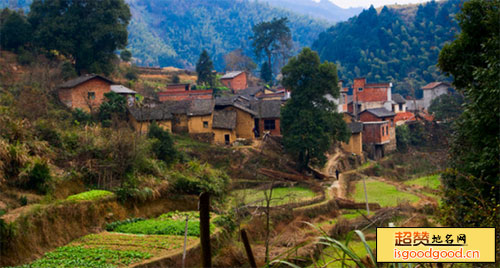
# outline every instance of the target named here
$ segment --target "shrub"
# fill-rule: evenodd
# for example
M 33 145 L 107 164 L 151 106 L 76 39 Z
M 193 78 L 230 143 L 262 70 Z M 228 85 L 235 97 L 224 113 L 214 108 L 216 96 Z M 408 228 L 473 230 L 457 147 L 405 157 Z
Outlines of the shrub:
M 229 184 L 229 178 L 227 174 L 221 170 L 213 169 L 206 164 L 201 164 L 195 161 L 191 161 L 186 164 L 187 168 L 180 172 L 174 172 L 172 176 L 173 178 L 173 187 L 176 192 L 198 195 L 203 192 L 208 192 L 217 197 L 223 197 L 227 192 L 227 188 Z
M 134 81 L 138 79 L 139 77 L 137 69 L 133 67 L 132 67 L 128 69 L 125 75 L 125 79 L 126 78 L 129 80 L 134 80 Z
M 77 76 L 77 74 L 74 67 L 72 63 L 68 61 L 65 61 L 61 66 L 61 75 L 63 79 L 64 80 L 68 80 L 72 78 Z
M 107 231 L 113 231 L 119 227 L 119 226 L 127 224 L 134 223 L 139 221 L 143 221 L 146 219 L 142 218 L 129 218 L 131 219 L 127 219 L 120 221 L 116 221 L 108 224 L 107 223 L 105 228 L 106 230 Z
M 51 179 L 50 170 L 48 164 L 45 162 L 40 160 L 36 160 L 34 165 L 32 169 L 29 171 L 28 178 L 28 183 L 27 188 L 35 189 L 36 190 L 40 193 L 44 194 L 47 192 L 48 188 L 48 183 Z
M 24 195 L 20 197 L 19 200 L 19 204 L 22 206 L 26 206 L 28 203 L 27 197 Z
M 72 111 L 73 123 L 77 125 L 82 124 L 86 124 L 90 123 L 92 119 L 90 114 L 86 112 L 79 108 L 76 108 L 76 109 Z
M 35 61 L 35 58 L 32 52 L 29 51 L 22 48 L 21 47 L 18 51 L 18 55 L 17 59 L 20 65 L 28 65 Z
M 228 215 L 223 215 L 216 217 L 213 221 L 213 223 L 217 226 L 224 228 L 230 232 L 234 231 L 236 228 L 236 224 L 233 220 L 233 217 L 231 217 Z
M 168 164 L 173 163 L 178 157 L 178 153 L 174 146 L 174 143 L 172 138 L 168 131 L 164 130 L 160 127 L 154 122 L 149 126 L 148 138 L 152 139 L 156 139 L 152 146 L 153 153 L 155 154 L 157 158 L 163 161 Z
M 0 250 L 7 249 L 7 247 L 12 240 L 16 235 L 16 229 L 14 223 L 7 223 L 2 219 L 0 219 Z
M 407 151 L 410 140 L 410 133 L 408 127 L 409 126 L 403 125 L 396 127 L 396 133 L 397 149 L 402 152 L 406 152 Z
M 40 138 L 43 140 L 47 141 L 50 145 L 56 147 L 60 147 L 62 146 L 62 142 L 60 133 L 58 132 L 54 126 L 45 121 L 40 121 L 35 127 L 35 132 L 38 136 Z
M 126 98 L 114 92 L 109 92 L 104 94 L 107 100 L 107 101 L 102 103 L 99 108 L 99 112 L 98 117 L 101 122 L 106 121 L 106 124 L 108 124 L 110 120 L 115 117 L 118 119 L 123 120 L 126 118 Z

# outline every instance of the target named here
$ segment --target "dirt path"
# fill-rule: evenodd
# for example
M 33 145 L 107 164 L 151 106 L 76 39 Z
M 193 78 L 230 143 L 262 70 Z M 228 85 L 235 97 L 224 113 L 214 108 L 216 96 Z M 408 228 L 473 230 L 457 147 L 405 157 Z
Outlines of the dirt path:
M 322 173 L 332 176 L 335 176 L 335 172 L 338 161 L 338 159 L 341 155 L 341 153 L 342 152 L 338 151 L 332 156 L 333 155 L 328 155 L 328 160 L 324 167 L 322 171 Z

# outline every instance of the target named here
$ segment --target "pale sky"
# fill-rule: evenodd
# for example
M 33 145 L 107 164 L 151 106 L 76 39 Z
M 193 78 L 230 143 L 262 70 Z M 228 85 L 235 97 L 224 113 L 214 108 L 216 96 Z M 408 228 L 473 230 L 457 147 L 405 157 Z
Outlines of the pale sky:
M 373 7 L 378 7 L 386 5 L 396 4 L 408 4 L 421 3 L 429 1 L 430 0 L 330 0 L 330 1 L 343 8 L 354 7 L 368 7 L 371 5 L 375 6 Z M 315 0 L 314 1 L 318 2 L 321 0 Z

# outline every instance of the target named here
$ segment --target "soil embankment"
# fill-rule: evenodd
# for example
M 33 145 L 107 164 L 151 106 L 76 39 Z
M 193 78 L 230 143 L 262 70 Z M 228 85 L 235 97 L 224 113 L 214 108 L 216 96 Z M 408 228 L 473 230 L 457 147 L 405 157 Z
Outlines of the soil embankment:
M 171 211 L 197 210 L 197 198 L 193 196 L 174 196 L 166 194 L 156 200 L 140 203 L 131 203 L 123 204 L 113 198 L 96 201 L 65 202 L 43 206 L 41 205 L 32 207 L 29 211 L 18 216 L 9 223 L 14 229 L 14 235 L 7 239 L 3 249 L 0 253 L 0 266 L 10 266 L 24 264 L 42 256 L 46 252 L 68 243 L 75 239 L 88 234 L 100 232 L 104 224 L 112 221 L 121 220 L 132 217 L 153 217 Z M 3 217 L 11 217 L 7 214 Z

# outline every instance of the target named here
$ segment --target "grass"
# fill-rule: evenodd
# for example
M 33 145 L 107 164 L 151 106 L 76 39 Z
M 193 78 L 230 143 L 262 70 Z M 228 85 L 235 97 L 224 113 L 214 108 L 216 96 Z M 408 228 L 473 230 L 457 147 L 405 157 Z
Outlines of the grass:
M 368 201 L 370 202 L 379 203 L 382 207 L 391 206 L 395 206 L 404 201 L 415 202 L 419 200 L 417 196 L 404 192 L 397 190 L 395 186 L 379 181 L 371 179 L 366 179 L 366 186 L 368 194 Z M 364 190 L 363 181 L 359 181 L 356 183 L 356 187 L 354 195 L 354 200 L 357 202 L 365 202 L 365 197 Z
M 441 184 L 440 179 L 440 174 L 436 174 L 434 175 L 426 176 L 410 180 L 405 182 L 406 185 L 414 185 L 431 188 L 432 189 L 437 190 Z
M 274 188 L 272 194 L 271 206 L 276 206 L 290 203 L 295 202 L 303 201 L 315 197 L 316 195 L 311 189 L 303 187 L 282 187 L 278 188 Z M 238 200 L 242 200 L 242 202 L 246 204 L 258 205 L 265 206 L 265 190 L 249 189 L 244 189 L 242 190 L 237 190 L 232 192 L 233 199 Z
M 364 215 L 366 215 L 366 210 L 364 210 L 360 209 L 359 211 L 354 209 L 345 209 L 341 211 L 343 212 L 342 213 L 339 217 L 347 220 L 354 219 L 360 217 L 361 217 L 362 213 Z
M 343 253 L 336 253 L 339 251 L 332 247 L 326 247 L 323 251 L 319 258 L 318 257 L 317 263 L 318 267 L 321 267 L 333 260 L 341 258 L 342 254 L 339 258 L 338 255 Z M 352 250 L 359 256 L 365 256 L 367 253 L 363 243 L 360 241 L 351 241 L 348 246 Z M 337 267 L 342 267 L 341 261 L 338 261 L 331 263 L 327 266 L 332 268 Z M 367 243 L 373 250 L 376 246 L 376 240 L 368 240 Z M 355 267 L 355 263 L 351 261 L 346 261 L 347 267 Z M 342 243 L 346 243 L 343 240 Z
M 158 235 L 177 235 L 181 236 L 184 235 L 185 229 L 185 217 L 189 215 L 190 219 L 188 222 L 188 236 L 200 237 L 200 221 L 196 217 L 195 212 L 181 214 L 176 218 L 176 214 L 164 214 L 154 219 L 127 222 L 122 224 L 118 224 L 112 228 L 108 228 L 114 232 L 123 233 L 135 234 Z M 215 231 L 215 225 L 211 224 L 210 229 Z
M 91 234 L 78 239 L 66 246 L 57 248 L 57 249 L 44 255 L 44 257 L 28 265 L 22 266 L 23 267 L 122 267 L 148 259 L 154 256 L 158 256 L 171 253 L 176 250 L 181 250 L 184 242 L 183 236 L 153 235 L 135 235 L 103 232 L 98 234 Z M 187 243 L 190 244 L 197 242 L 199 238 L 187 237 Z
M 87 267 L 91 268 L 96 267 L 115 267 L 129 265 L 152 257 L 151 253 L 146 253 L 137 251 L 125 250 L 114 250 L 100 247 L 92 248 L 88 248 L 80 246 L 63 246 L 65 247 L 60 247 L 55 250 L 44 255 L 44 257 L 28 265 L 22 266 L 23 267 L 41 267 L 39 268 L 48 267 Z
M 93 190 L 85 192 L 84 192 L 67 197 L 67 200 L 78 201 L 82 201 L 87 200 L 85 201 L 92 200 L 96 200 L 104 198 L 113 196 L 115 194 L 113 193 L 108 191 L 102 190 Z

